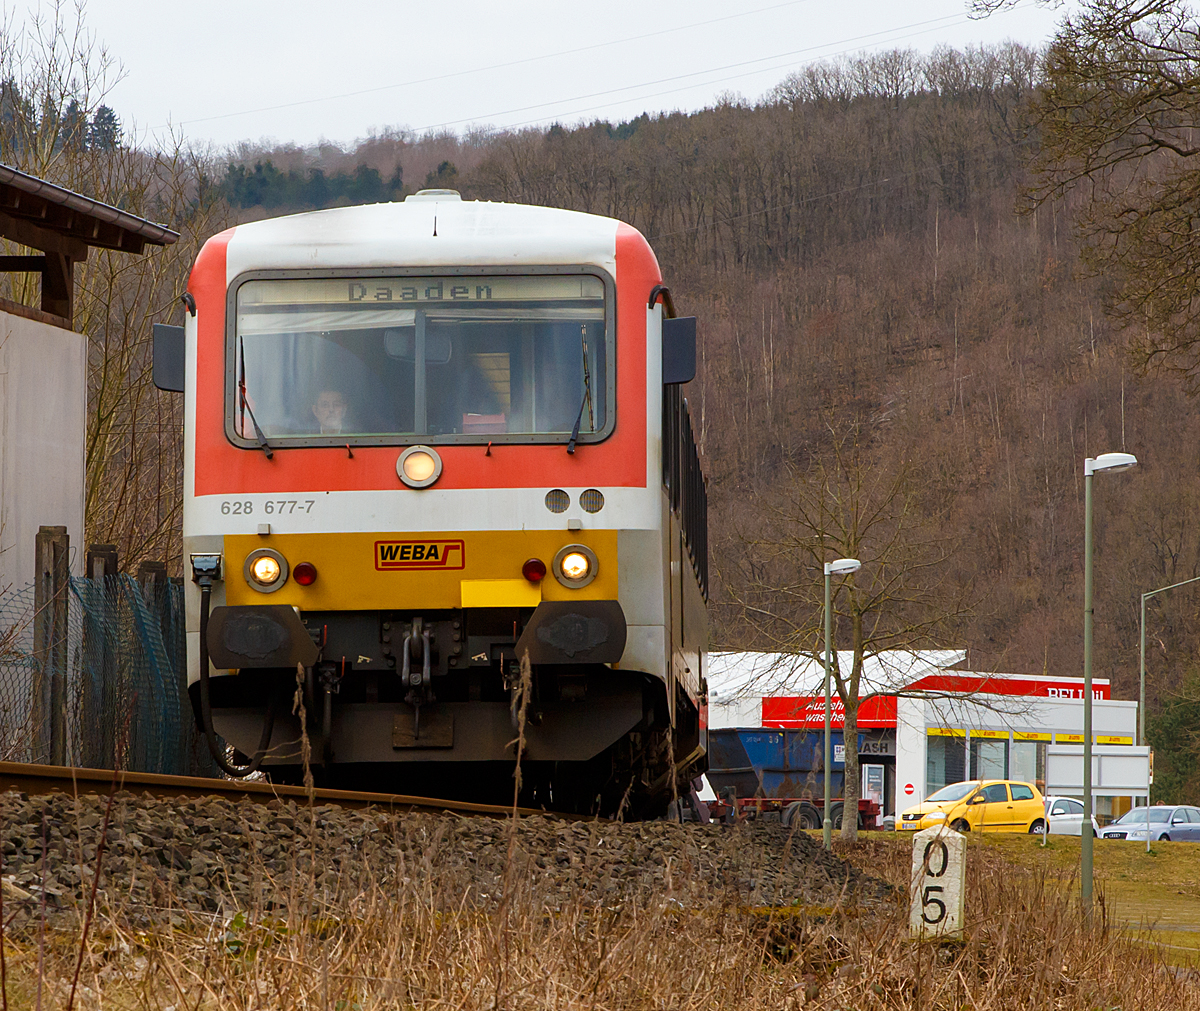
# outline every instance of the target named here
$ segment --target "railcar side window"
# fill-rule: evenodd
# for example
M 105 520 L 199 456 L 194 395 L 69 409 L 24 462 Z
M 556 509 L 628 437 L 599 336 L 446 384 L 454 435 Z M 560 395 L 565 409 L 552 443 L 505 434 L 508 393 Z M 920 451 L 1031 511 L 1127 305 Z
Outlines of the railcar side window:
M 611 429 L 612 344 L 604 281 L 595 275 L 470 276 L 248 280 L 237 288 L 230 402 L 234 434 L 253 442 L 256 426 L 273 445 L 293 441 L 479 441 L 514 436 L 531 441 L 566 441 L 577 423 L 581 441 Z

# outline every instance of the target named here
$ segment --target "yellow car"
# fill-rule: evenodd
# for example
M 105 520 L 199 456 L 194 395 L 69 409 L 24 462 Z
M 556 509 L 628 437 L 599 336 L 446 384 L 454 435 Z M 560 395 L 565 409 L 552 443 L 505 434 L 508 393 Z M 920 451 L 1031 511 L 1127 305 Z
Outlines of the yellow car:
M 1036 787 L 1028 783 L 1000 780 L 963 781 L 946 786 L 932 794 L 921 804 L 905 810 L 897 824 L 899 830 L 919 830 L 945 823 L 959 832 L 986 831 L 1043 833 L 1046 828 L 1044 799 Z

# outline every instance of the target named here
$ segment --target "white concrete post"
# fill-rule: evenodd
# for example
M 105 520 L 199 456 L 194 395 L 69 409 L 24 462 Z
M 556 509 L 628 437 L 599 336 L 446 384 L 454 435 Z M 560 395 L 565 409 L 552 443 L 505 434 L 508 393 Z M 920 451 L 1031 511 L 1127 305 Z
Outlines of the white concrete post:
M 965 837 L 943 825 L 918 832 L 913 839 L 912 881 L 910 915 L 910 933 L 916 939 L 958 937 L 962 935 L 965 886 Z

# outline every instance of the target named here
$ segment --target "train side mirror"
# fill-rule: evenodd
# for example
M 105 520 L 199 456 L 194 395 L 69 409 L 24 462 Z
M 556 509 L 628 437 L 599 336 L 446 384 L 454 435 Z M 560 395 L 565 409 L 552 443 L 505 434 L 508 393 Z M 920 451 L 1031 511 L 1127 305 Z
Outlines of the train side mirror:
M 154 384 L 158 389 L 171 392 L 184 392 L 185 356 L 185 327 L 162 324 L 153 324 L 153 355 L 152 376 Z
M 696 317 L 677 317 L 662 319 L 662 381 L 664 385 L 688 383 L 695 378 L 696 368 Z

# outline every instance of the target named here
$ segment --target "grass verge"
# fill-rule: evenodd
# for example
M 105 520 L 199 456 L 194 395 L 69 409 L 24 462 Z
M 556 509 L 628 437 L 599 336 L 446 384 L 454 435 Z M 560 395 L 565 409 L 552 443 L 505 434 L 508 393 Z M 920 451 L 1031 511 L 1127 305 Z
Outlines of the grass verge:
M 501 890 L 482 896 L 431 865 L 411 864 L 401 875 L 367 861 L 344 861 L 335 881 L 299 871 L 283 877 L 263 873 L 257 899 L 231 917 L 169 909 L 154 931 L 134 929 L 117 899 L 103 906 L 87 942 L 69 912 L 47 933 L 36 916 L 6 940 L 8 997 L 14 1007 L 67 1008 L 74 967 L 84 951 L 75 1008 L 260 1011 L 271 1008 L 365 1011 L 369 1009 L 709 1009 L 924 1009 L 1117 1008 L 1183 1011 L 1200 1003 L 1193 976 L 1172 969 L 1158 947 L 1138 943 L 1100 918 L 1093 930 L 1082 927 L 1059 849 L 1040 856 L 1009 842 L 984 840 L 970 851 L 966 934 L 959 943 L 913 943 L 906 938 L 907 906 L 899 890 L 891 901 L 860 902 L 849 892 L 831 906 L 746 909 L 736 893 L 715 883 L 704 899 L 686 904 L 654 887 L 617 903 L 597 899 L 586 864 L 577 868 L 578 893 L 547 902 L 534 855 L 510 846 L 511 869 Z M 904 886 L 910 851 L 907 841 L 876 836 L 838 850 L 871 873 Z
M 1177 842 L 1156 842 L 1147 854 L 1145 843 L 1100 840 L 1094 843 L 1095 897 L 1099 913 L 1109 927 L 1141 942 L 1159 946 L 1165 959 L 1178 967 L 1200 966 L 1200 844 Z M 1039 838 L 1021 834 L 997 833 L 969 836 L 969 857 L 1002 873 L 1042 875 L 1070 898 L 1079 896 L 1080 837 L 1050 836 L 1043 847 Z M 859 843 L 837 850 L 852 862 L 893 883 L 903 885 L 911 858 L 911 840 L 902 834 L 872 833 Z

